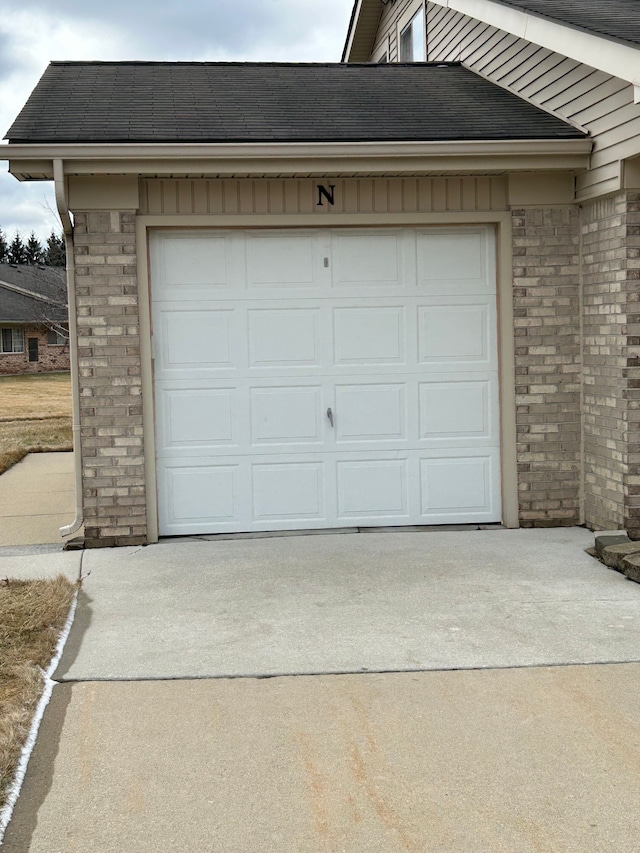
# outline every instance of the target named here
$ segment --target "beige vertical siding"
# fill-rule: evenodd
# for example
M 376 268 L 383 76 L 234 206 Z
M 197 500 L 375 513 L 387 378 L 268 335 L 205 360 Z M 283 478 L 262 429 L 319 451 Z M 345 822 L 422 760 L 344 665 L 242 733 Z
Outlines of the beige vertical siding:
M 458 61 L 544 109 L 588 130 L 595 140 L 590 172 L 578 176 L 577 197 L 582 200 L 620 189 L 620 160 L 640 154 L 640 105 L 633 104 L 633 88 L 630 84 L 480 22 L 460 13 L 433 3 L 427 3 L 427 47 L 429 61 Z
M 507 210 L 507 181 L 503 176 L 464 177 L 446 178 L 401 178 L 304 180 L 196 179 L 152 179 L 141 182 L 140 213 L 155 215 L 198 215 L 307 214 L 316 213 L 320 216 L 332 214 L 465 212 Z M 335 205 L 318 207 L 318 183 L 335 186 Z

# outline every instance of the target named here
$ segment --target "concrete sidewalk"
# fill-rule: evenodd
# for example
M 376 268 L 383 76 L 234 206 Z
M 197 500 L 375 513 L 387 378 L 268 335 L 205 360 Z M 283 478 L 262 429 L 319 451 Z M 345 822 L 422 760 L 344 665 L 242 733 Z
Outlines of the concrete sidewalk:
M 21 461 L 0 476 L 0 546 L 24 546 L 38 544 L 57 544 L 62 548 L 64 541 L 60 535 L 59 528 L 72 522 L 75 515 L 75 491 L 73 453 L 67 452 L 30 454 Z
M 83 552 L 83 587 L 78 612 L 21 796 L 2 849 L 8 853 L 156 853 L 166 851 L 349 853 L 523 853 L 567 851 L 637 853 L 640 834 L 640 662 L 640 588 L 583 553 L 593 536 L 582 529 L 356 534 L 253 540 L 171 542 L 148 547 Z

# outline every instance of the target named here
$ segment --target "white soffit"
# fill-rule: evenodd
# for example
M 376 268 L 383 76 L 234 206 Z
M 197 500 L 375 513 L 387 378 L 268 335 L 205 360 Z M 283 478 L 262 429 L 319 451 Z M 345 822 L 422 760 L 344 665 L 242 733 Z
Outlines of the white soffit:
M 507 170 L 563 169 L 579 170 L 588 168 L 592 142 L 589 138 L 572 139 L 498 140 L 476 140 L 443 142 L 338 143 L 168 144 L 74 144 L 4 145 L 10 164 L 9 171 L 20 180 L 50 179 L 53 159 L 63 159 L 65 175 L 242 175 L 268 175 L 289 176 L 348 173 L 353 174 L 425 174 L 436 171 L 492 169 Z
M 596 35 L 489 0 L 430 0 L 435 4 L 457 11 L 538 45 L 627 81 L 633 84 L 636 103 L 640 102 L 640 49 Z

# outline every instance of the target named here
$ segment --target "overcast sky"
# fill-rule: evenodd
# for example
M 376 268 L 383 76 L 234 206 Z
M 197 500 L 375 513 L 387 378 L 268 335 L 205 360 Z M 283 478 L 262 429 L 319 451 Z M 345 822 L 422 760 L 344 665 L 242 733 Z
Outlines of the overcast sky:
M 4 136 L 49 62 L 55 60 L 264 61 L 340 61 L 353 0 L 183 0 L 112 0 L 106 4 L 74 0 L 3 0 L 0 22 L 0 136 Z M 0 159 L 0 227 L 10 239 L 18 229 L 25 238 L 32 229 L 42 239 L 59 226 L 51 183 L 21 183 L 7 173 L 8 163 Z

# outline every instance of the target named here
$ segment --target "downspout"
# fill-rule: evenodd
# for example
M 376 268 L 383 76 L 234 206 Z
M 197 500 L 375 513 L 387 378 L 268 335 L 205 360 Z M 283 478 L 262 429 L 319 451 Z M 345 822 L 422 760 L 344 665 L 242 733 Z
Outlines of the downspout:
M 55 198 L 64 233 L 66 250 L 69 329 L 69 346 L 72 400 L 72 426 L 74 457 L 75 489 L 76 500 L 75 517 L 72 523 L 60 528 L 61 537 L 70 536 L 79 530 L 83 523 L 82 478 L 82 461 L 80 427 L 80 394 L 78 364 L 77 314 L 75 281 L 75 268 L 73 230 L 73 224 L 68 206 L 63 163 L 62 159 L 53 159 L 53 167 Z

